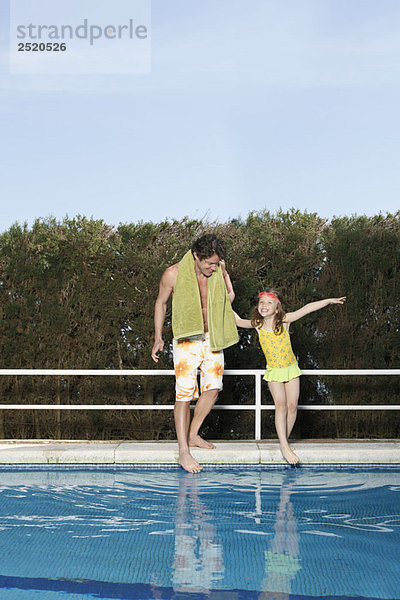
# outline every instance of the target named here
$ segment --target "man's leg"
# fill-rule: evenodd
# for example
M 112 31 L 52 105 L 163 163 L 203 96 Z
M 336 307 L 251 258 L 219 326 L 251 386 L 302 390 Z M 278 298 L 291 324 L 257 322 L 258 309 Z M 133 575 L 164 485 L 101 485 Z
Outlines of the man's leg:
M 197 380 L 197 371 L 199 360 L 199 343 L 189 339 L 177 342 L 173 340 L 173 352 L 176 381 L 176 399 L 174 409 L 174 416 L 176 432 L 179 449 L 179 457 L 178 462 L 186 471 L 194 473 L 200 472 L 202 468 L 194 458 L 190 455 L 189 442 L 190 403 L 196 395 L 198 397 Z
M 219 391 L 218 389 L 211 389 L 213 390 L 204 391 L 196 402 L 194 413 L 189 432 L 189 445 L 209 449 L 214 449 L 215 447 L 212 443 L 208 442 L 199 436 L 198 432 L 205 419 L 210 412 L 217 399 Z
M 176 401 L 174 408 L 174 418 L 179 450 L 179 457 L 178 462 L 186 471 L 194 473 L 200 472 L 202 468 L 190 454 L 188 436 L 189 432 L 190 414 L 190 401 Z
M 201 426 L 217 400 L 218 394 L 222 387 L 222 380 L 224 368 L 224 356 L 223 351 L 216 352 L 212 352 L 210 348 L 209 335 L 210 334 L 206 333 L 202 342 L 199 367 L 201 374 L 201 395 L 197 401 L 189 431 L 189 445 L 209 449 L 215 449 L 214 445 L 200 437 L 198 433 Z

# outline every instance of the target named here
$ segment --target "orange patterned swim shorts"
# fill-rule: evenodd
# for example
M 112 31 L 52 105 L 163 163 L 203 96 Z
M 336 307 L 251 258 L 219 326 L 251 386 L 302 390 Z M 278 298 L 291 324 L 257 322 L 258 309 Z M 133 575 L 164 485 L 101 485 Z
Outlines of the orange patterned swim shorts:
M 223 386 L 222 381 L 224 366 L 224 356 L 223 351 L 212 352 L 210 348 L 209 339 L 209 333 L 204 333 L 206 334 L 178 340 L 173 339 L 173 354 L 176 383 L 176 401 L 190 401 L 199 397 L 199 393 L 197 379 L 197 372 L 200 368 L 201 380 L 201 394 L 205 391 L 214 389 L 221 390 Z

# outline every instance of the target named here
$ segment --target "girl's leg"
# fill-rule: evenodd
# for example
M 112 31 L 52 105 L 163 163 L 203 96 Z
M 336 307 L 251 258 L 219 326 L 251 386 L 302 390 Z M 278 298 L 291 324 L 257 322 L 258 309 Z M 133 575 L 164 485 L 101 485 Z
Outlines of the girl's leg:
M 288 441 L 287 425 L 288 415 L 288 407 L 286 395 L 285 384 L 281 382 L 268 382 L 269 388 L 275 404 L 275 425 L 280 444 L 281 452 L 286 461 L 290 464 L 295 464 L 299 462 L 299 459 L 289 446 Z
M 275 425 L 279 440 L 282 445 L 287 445 L 287 409 L 285 388 L 283 383 L 277 382 L 268 382 L 268 385 L 275 404 Z
M 296 420 L 297 416 L 297 411 L 300 388 L 300 379 L 301 378 L 297 377 L 289 381 L 284 384 L 285 388 L 287 404 L 287 438 L 289 438 Z

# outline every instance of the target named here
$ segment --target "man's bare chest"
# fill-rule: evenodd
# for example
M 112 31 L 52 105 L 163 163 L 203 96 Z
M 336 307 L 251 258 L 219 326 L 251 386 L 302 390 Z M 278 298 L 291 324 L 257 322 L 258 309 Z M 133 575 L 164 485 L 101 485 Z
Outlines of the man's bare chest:
M 204 310 L 207 306 L 207 279 L 203 278 L 202 279 L 198 279 L 198 283 L 199 289 L 200 294 L 201 304 Z

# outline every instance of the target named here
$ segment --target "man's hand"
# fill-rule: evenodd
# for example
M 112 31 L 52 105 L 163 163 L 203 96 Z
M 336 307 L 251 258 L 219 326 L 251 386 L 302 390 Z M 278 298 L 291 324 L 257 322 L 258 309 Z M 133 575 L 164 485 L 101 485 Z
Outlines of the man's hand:
M 153 360 L 157 363 L 159 359 L 157 352 L 162 351 L 164 347 L 164 341 L 161 339 L 160 339 L 156 341 L 155 342 L 153 346 L 151 355 Z

